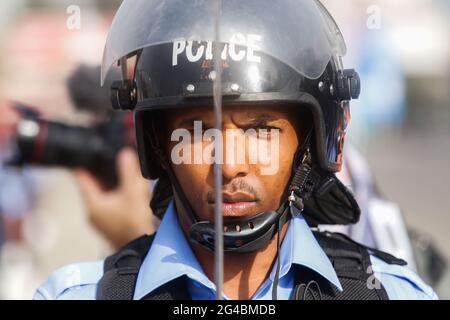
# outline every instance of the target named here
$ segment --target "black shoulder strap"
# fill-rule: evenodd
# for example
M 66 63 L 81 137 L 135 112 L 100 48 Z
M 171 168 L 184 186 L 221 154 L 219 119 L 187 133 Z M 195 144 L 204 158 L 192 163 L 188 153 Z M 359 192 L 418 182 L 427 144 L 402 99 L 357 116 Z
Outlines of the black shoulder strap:
M 342 292 L 317 273 L 306 267 L 295 266 L 295 285 L 292 299 L 299 300 L 345 300 L 349 299 L 362 300 L 380 300 L 389 299 L 382 285 L 374 278 L 369 253 L 391 264 L 406 265 L 404 261 L 376 249 L 364 247 L 346 236 L 341 234 L 315 231 L 314 234 L 320 245 L 330 260 L 334 268 L 343 288 Z M 114 254 L 105 259 L 104 266 L 104 274 L 97 286 L 96 299 L 101 300 L 132 300 L 140 267 L 152 243 L 155 234 L 148 236 L 143 236 L 131 242 Z M 166 284 L 144 297 L 145 300 L 190 300 L 191 298 L 187 290 L 185 277 L 180 277 Z
M 142 300 L 193 300 L 188 290 L 187 285 L 187 276 L 182 276 L 171 281 L 160 287 L 154 291 L 142 298 Z
M 348 236 L 340 233 L 324 232 L 313 230 L 313 233 L 317 240 L 328 256 L 334 257 L 344 255 L 344 256 L 349 255 L 351 251 L 355 251 L 362 255 L 362 258 L 368 262 L 364 265 L 367 267 L 371 266 L 370 259 L 370 255 L 373 255 L 389 264 L 394 264 L 404 266 L 408 264 L 405 261 L 385 252 L 359 243 L 352 239 Z
M 135 288 L 140 267 L 152 244 L 155 234 L 142 236 L 131 242 L 114 254 L 105 259 L 104 266 L 104 273 L 97 286 L 96 300 L 133 300 Z M 189 300 L 191 299 L 186 286 L 185 277 L 180 277 L 160 287 L 143 298 L 145 300 Z
M 104 264 L 104 273 L 97 286 L 96 299 L 99 300 L 132 300 L 134 295 L 134 291 L 139 270 L 142 263 L 151 245 L 155 234 L 151 235 L 145 235 L 131 242 L 114 254 L 106 258 Z
M 305 267 L 301 267 L 297 266 L 295 270 L 295 287 L 292 299 L 301 300 L 383 300 L 388 299 L 387 293 L 380 282 L 375 278 L 371 267 L 370 254 L 374 255 L 390 264 L 394 264 L 405 265 L 405 262 L 379 250 L 366 247 L 354 241 L 345 235 L 336 233 L 314 231 L 314 235 L 331 262 L 343 288 L 342 292 L 317 273 Z

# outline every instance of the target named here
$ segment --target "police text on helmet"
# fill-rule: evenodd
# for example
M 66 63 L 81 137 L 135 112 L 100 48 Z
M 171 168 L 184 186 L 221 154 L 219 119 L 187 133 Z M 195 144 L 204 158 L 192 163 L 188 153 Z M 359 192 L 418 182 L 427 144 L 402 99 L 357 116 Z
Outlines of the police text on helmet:
M 237 33 L 231 37 L 230 42 L 224 45 L 221 55 L 222 60 L 226 60 L 229 58 L 233 61 L 241 61 L 245 59 L 246 61 L 251 62 L 261 63 L 261 57 L 257 55 L 256 50 L 257 52 L 260 48 L 259 44 L 263 38 L 259 35 L 253 34 L 249 34 L 246 36 L 240 33 Z M 202 58 L 205 60 L 213 60 L 213 45 L 212 41 L 206 41 L 206 42 L 182 39 L 178 39 L 173 42 L 173 47 L 172 66 L 178 66 L 178 59 L 179 55 L 185 55 L 189 62 L 199 62 Z

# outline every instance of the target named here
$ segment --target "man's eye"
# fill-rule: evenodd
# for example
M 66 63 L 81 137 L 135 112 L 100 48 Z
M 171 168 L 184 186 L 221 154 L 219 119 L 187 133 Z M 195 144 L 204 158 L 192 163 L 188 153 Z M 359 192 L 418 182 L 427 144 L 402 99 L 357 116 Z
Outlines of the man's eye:
M 262 125 L 263 126 L 258 126 L 254 129 L 261 130 L 265 130 L 270 132 L 272 129 L 277 130 L 278 128 L 272 126 Z
M 281 129 L 276 127 L 264 125 L 259 125 L 257 126 L 251 127 L 248 131 L 250 135 L 255 136 L 258 138 L 263 139 L 267 139 L 271 138 L 273 133 L 280 132 L 281 132 Z

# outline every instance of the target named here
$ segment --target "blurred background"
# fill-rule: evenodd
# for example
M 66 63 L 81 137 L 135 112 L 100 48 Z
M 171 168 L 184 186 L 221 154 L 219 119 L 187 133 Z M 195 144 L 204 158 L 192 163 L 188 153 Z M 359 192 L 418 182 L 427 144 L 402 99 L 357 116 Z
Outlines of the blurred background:
M 322 0 L 341 28 L 347 43 L 348 50 L 345 65 L 359 70 L 363 85 L 361 98 L 352 103 L 352 120 L 347 139 L 358 149 L 368 162 L 379 194 L 400 208 L 412 238 L 426 255 L 431 250 L 444 260 L 450 258 L 450 166 L 450 2 L 446 0 Z M 11 155 L 9 124 L 17 120 L 17 112 L 11 112 L 14 102 L 33 107 L 42 117 L 77 126 L 85 126 L 93 122 L 92 115 L 77 107 L 68 90 L 67 79 L 81 64 L 95 68 L 101 61 L 103 47 L 112 18 L 121 1 L 117 0 L 18 0 L 0 2 L 0 163 Z M 101 259 L 113 250 L 114 246 L 108 238 L 93 225 L 78 185 L 71 171 L 67 169 L 29 166 L 11 169 L 0 164 L 0 271 L 0 299 L 28 299 L 52 271 L 61 266 L 75 262 Z M 450 287 L 443 281 L 435 284 L 441 298 L 450 298 Z M 429 283 L 435 281 L 424 276 Z

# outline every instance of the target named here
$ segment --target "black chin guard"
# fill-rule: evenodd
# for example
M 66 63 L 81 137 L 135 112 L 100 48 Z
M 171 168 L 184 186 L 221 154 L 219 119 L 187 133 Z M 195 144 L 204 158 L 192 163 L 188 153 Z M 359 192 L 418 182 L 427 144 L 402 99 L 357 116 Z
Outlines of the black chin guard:
M 224 223 L 224 229 L 223 233 L 224 241 L 224 252 L 230 252 L 246 253 L 256 251 L 268 244 L 277 231 L 276 222 L 280 220 L 282 225 L 290 218 L 300 212 L 292 210 L 291 206 L 282 205 L 277 211 L 272 211 L 262 212 L 254 216 L 238 219 L 232 222 Z M 215 231 L 213 223 L 206 221 L 202 221 L 193 224 L 190 229 L 190 239 L 194 242 L 199 244 L 213 251 L 215 247 L 214 241 L 215 237 Z

